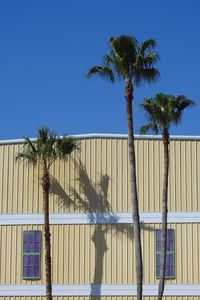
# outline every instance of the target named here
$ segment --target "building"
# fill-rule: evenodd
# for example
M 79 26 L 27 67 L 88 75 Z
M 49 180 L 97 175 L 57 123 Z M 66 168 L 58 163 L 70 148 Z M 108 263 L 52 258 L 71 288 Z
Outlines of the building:
M 98 297 L 104 300 L 132 300 L 136 294 L 135 277 L 135 268 L 131 213 L 129 191 L 128 152 L 126 135 L 84 135 L 79 137 L 80 149 L 67 161 L 57 161 L 51 170 L 52 182 L 50 204 L 50 218 L 52 238 L 52 252 L 53 294 L 55 299 L 70 300 L 74 299 L 85 300 Z M 43 212 L 42 192 L 39 176 L 41 172 L 38 168 L 21 161 L 15 161 L 16 154 L 21 150 L 22 141 L 1 141 L 0 146 L 0 300 L 32 300 L 44 299 L 45 292 L 44 259 L 43 255 L 44 240 L 42 234 Z M 200 299 L 200 137 L 171 137 L 170 149 L 169 212 L 169 225 L 171 240 L 169 251 L 169 277 L 166 282 L 165 299 L 192 300 Z M 160 207 L 162 192 L 163 158 L 163 146 L 160 138 L 150 137 L 136 137 L 136 146 L 139 204 L 141 215 L 141 226 L 144 272 L 144 299 L 151 300 L 156 299 L 157 292 L 156 259 L 159 255 L 159 250 L 156 246 L 156 236 L 161 222 Z M 26 243 L 33 246 L 31 253 L 26 251 Z M 38 256 L 36 260 L 32 259 L 26 260 L 26 256 Z

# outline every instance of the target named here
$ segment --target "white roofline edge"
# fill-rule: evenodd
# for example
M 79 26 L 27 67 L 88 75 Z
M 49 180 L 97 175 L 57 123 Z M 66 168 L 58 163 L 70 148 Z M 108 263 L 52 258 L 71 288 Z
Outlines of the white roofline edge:
M 120 138 L 118 139 L 122 138 L 126 139 L 127 138 L 127 134 L 113 134 L 97 133 L 93 133 L 91 134 L 86 134 L 68 135 L 71 136 L 73 138 L 78 139 L 97 138 Z M 200 140 L 200 136 L 190 136 L 174 135 L 170 135 L 170 139 L 173 140 Z M 158 140 L 162 138 L 162 136 L 160 135 L 140 135 L 136 134 L 135 136 L 134 134 L 135 139 L 146 139 L 153 140 L 151 139 Z M 11 139 L 9 140 L 0 140 L 0 144 L 14 144 L 23 143 L 24 141 L 24 139 Z M 36 141 L 36 138 L 30 138 L 31 141 Z

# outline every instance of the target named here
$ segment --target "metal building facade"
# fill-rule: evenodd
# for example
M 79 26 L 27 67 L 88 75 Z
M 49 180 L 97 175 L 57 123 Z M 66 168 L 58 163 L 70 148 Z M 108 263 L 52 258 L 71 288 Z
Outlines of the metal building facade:
M 134 250 L 129 197 L 129 177 L 127 140 L 124 136 L 80 137 L 78 141 L 80 145 L 79 150 L 67 161 L 57 161 L 51 170 L 51 180 L 50 215 L 52 239 L 53 292 L 56 299 L 90 299 L 94 296 L 101 296 L 101 300 L 133 300 L 136 293 L 135 284 Z M 43 299 L 45 279 L 43 252 L 42 248 L 42 261 L 41 280 L 34 281 L 22 279 L 22 235 L 24 230 L 42 230 L 42 192 L 40 184 L 40 169 L 21 161 L 15 161 L 16 154 L 22 149 L 22 143 L 13 141 L 0 143 L 0 298 L 9 300 L 20 299 Z M 191 300 L 200 298 L 200 195 L 200 138 L 172 138 L 170 145 L 169 214 L 169 228 L 175 229 L 175 278 L 166 281 L 166 300 L 177 299 Z M 160 225 L 160 206 L 162 194 L 163 159 L 163 147 L 161 139 L 149 138 L 136 138 L 136 151 L 139 205 L 141 213 L 141 227 L 144 270 L 144 299 L 152 300 L 156 298 L 158 280 L 155 275 L 155 231 Z

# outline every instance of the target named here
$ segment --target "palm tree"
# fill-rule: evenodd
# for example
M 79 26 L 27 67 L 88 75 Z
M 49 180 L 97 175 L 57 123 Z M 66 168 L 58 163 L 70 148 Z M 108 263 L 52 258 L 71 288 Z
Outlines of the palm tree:
M 45 259 L 46 281 L 46 300 L 52 300 L 52 289 L 51 266 L 51 248 L 50 235 L 49 216 L 49 192 L 51 183 L 49 174 L 50 166 L 54 163 L 57 158 L 63 159 L 68 157 L 72 151 L 76 148 L 76 142 L 72 138 L 64 136 L 63 138 L 57 137 L 55 133 L 46 128 L 41 128 L 38 132 L 37 139 L 36 143 L 32 142 L 29 138 L 26 137 L 23 151 L 17 154 L 16 159 L 27 159 L 31 163 L 35 164 L 38 162 L 41 168 L 42 174 L 41 178 L 41 182 L 43 193 L 43 202 L 44 224 L 44 229 L 45 251 Z
M 142 254 L 141 247 L 140 226 L 136 180 L 136 173 L 134 139 L 134 137 L 132 107 L 133 93 L 133 86 L 139 86 L 142 81 L 150 82 L 155 80 L 158 78 L 159 74 L 158 70 L 153 67 L 158 60 L 158 54 L 152 51 L 156 44 L 153 39 L 149 39 L 140 44 L 137 41 L 134 37 L 123 35 L 116 38 L 111 37 L 109 40 L 110 51 L 110 55 L 105 55 L 103 58 L 103 66 L 95 66 L 89 69 L 87 75 L 88 78 L 94 74 L 98 75 L 104 79 L 114 83 L 116 78 L 125 81 L 126 119 L 127 117 L 128 139 L 129 158 L 130 176 L 130 183 L 132 210 L 133 224 L 134 228 L 135 248 L 136 271 L 137 293 L 137 298 L 138 300 L 142 299 L 142 280 L 143 276 L 142 271 Z
M 171 95 L 165 95 L 160 93 L 155 96 L 155 98 L 144 99 L 143 103 L 140 104 L 140 107 L 145 110 L 147 119 L 149 123 L 141 128 L 140 132 L 143 134 L 150 130 L 155 134 L 162 133 L 162 137 L 164 149 L 164 167 L 163 184 L 162 207 L 162 217 L 161 240 L 160 269 L 159 283 L 158 290 L 158 300 L 162 299 L 163 294 L 164 290 L 165 280 L 166 255 L 167 237 L 167 224 L 168 202 L 168 189 L 169 155 L 169 142 L 170 144 L 169 130 L 171 125 L 177 125 L 181 122 L 182 114 L 185 108 L 192 106 L 195 103 L 182 95 L 176 97 Z

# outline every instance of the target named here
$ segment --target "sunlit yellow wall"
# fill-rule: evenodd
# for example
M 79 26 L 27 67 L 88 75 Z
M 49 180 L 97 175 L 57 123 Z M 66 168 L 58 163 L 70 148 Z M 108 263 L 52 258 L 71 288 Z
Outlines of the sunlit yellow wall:
M 132 230 L 130 225 L 125 224 L 123 225 L 55 225 L 51 226 L 52 240 L 53 278 L 53 284 L 88 284 L 92 283 L 113 284 L 130 284 L 135 283 L 135 269 L 134 252 L 132 240 Z M 175 258 L 176 274 L 174 280 L 166 280 L 170 284 L 200 284 L 200 224 L 170 224 L 169 228 L 175 228 L 175 247 L 176 251 Z M 44 257 L 44 252 L 42 249 L 42 281 L 35 281 L 23 280 L 21 277 L 21 257 L 22 251 L 21 247 L 23 230 L 37 229 L 42 230 L 42 226 L 27 226 L 0 226 L 0 272 L 1 284 L 41 284 L 45 284 Z M 143 260 L 144 266 L 144 284 L 156 284 L 155 271 L 155 230 L 158 226 L 151 224 L 142 227 Z
M 80 148 L 68 161 L 57 161 L 50 171 L 52 180 L 50 202 L 50 213 L 86 212 L 91 211 L 130 212 L 128 159 L 127 140 L 122 138 L 87 138 L 79 140 Z M 83 225 L 51 225 L 52 249 L 53 284 L 88 284 L 92 283 L 113 284 L 130 284 L 135 283 L 135 268 L 133 240 L 131 225 Z M 22 150 L 22 144 L 0 144 L 0 214 L 29 213 L 42 213 L 42 193 L 40 183 L 40 170 L 38 166 L 33 167 L 24 161 L 15 161 L 16 153 Z M 169 211 L 200 211 L 200 140 L 172 140 L 170 147 Z M 163 159 L 163 146 L 161 140 L 147 139 L 136 139 L 136 152 L 139 204 L 141 212 L 159 212 L 162 193 Z M 200 284 L 200 224 L 170 224 L 169 228 L 175 228 L 175 279 L 166 281 L 170 284 Z M 45 284 L 44 253 L 44 238 L 42 245 L 42 277 L 40 281 L 23 280 L 21 275 L 22 267 L 22 236 L 23 230 L 34 229 L 42 230 L 42 225 L 16 225 L 11 226 L 0 226 L 0 284 Z M 144 273 L 144 284 L 158 284 L 155 275 L 155 230 L 160 225 L 146 224 L 142 226 L 142 238 Z M 0 297 L 0 300 L 44 300 L 46 297 Z M 89 300 L 89 297 L 54 297 L 55 300 Z M 133 300 L 137 297 L 101 297 L 101 300 Z M 164 297 L 165 300 L 196 300 L 200 297 Z M 157 297 L 144 297 L 145 300 L 153 300 Z
M 131 210 L 129 198 L 129 182 L 127 140 L 118 138 L 91 138 L 91 139 L 80 139 L 80 151 L 76 152 L 70 160 L 66 161 L 57 161 L 51 170 L 52 179 L 54 183 L 52 189 L 53 189 L 50 201 L 50 212 L 78 212 L 87 210 L 88 206 L 80 205 L 80 200 L 89 204 L 90 210 L 97 210 L 101 211 L 110 210 L 114 212 L 126 212 Z M 16 153 L 22 149 L 22 144 L 13 144 L 9 145 L 0 145 L 0 213 L 42 213 L 42 194 L 40 184 L 40 172 L 37 166 L 34 167 L 22 161 L 15 162 Z M 200 201 L 198 201 L 200 194 L 200 141 L 190 140 L 172 140 L 170 146 L 170 166 L 169 211 L 195 211 L 200 210 Z M 161 140 L 141 139 L 136 139 L 136 146 L 137 169 L 138 183 L 139 205 L 141 211 L 151 212 L 160 210 L 160 200 L 162 192 L 163 156 L 163 146 Z M 102 197 L 102 192 L 107 205 L 96 206 L 98 197 Z M 107 186 L 104 184 L 103 189 L 99 187 L 101 180 L 108 181 Z M 87 186 L 87 193 L 82 192 Z M 80 168 L 85 171 L 80 174 Z

